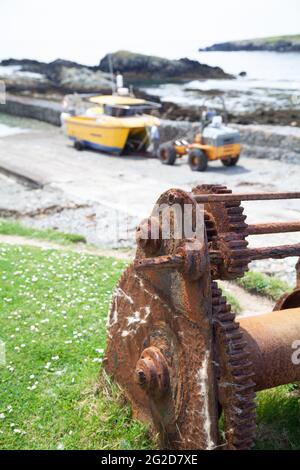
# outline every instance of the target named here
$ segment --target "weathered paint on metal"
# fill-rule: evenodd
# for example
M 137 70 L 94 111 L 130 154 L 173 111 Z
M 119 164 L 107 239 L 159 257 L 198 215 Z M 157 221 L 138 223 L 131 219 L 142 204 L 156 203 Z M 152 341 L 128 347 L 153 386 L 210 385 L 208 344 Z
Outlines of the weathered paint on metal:
M 295 291 L 284 295 L 278 302 L 272 314 L 243 318 L 237 324 L 235 316 L 214 279 L 235 279 L 244 275 L 251 260 L 300 256 L 300 244 L 258 248 L 248 248 L 247 235 L 268 234 L 300 230 L 300 222 L 275 223 L 247 225 L 241 200 L 252 201 L 300 198 L 300 193 L 234 194 L 224 186 L 202 184 L 189 193 L 175 189 L 166 192 L 157 200 L 157 205 L 191 204 L 194 210 L 197 203 L 204 203 L 205 236 L 204 241 L 185 239 L 178 240 L 174 235 L 176 227 L 183 222 L 173 213 L 171 238 L 163 239 L 159 220 L 155 211 L 137 227 L 137 249 L 135 261 L 124 273 L 115 292 L 109 317 L 108 342 L 104 367 L 123 388 L 132 405 L 134 416 L 149 423 L 160 436 L 161 447 L 178 450 L 209 449 L 246 449 L 251 447 L 255 436 L 255 391 L 300 380 L 300 366 L 292 362 L 292 343 L 300 338 L 300 258 L 296 267 L 297 281 Z M 223 409 L 225 441 L 222 441 L 218 420 Z M 148 236 L 152 223 L 159 235 L 155 240 Z

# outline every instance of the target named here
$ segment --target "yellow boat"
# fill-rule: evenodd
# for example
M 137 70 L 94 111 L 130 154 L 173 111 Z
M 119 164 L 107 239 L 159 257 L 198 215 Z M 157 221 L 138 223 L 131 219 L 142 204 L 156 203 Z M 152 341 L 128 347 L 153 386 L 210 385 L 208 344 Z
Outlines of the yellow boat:
M 79 151 L 85 147 L 107 152 L 118 155 L 134 152 L 143 152 L 148 149 L 150 142 L 150 135 L 149 130 L 154 126 L 159 126 L 160 122 L 158 118 L 145 113 L 150 112 L 159 107 L 156 103 L 152 103 L 142 99 L 138 99 L 131 96 L 107 95 L 91 97 L 89 101 L 96 105 L 88 110 L 85 115 L 74 116 L 65 118 L 65 124 L 66 132 L 69 138 L 74 141 L 74 145 Z

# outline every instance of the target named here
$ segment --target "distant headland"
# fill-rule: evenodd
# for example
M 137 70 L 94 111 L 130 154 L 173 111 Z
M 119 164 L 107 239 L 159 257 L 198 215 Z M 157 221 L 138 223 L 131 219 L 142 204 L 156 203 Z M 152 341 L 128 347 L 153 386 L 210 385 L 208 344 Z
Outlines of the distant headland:
M 199 51 L 204 51 L 208 52 L 213 51 L 222 51 L 226 52 L 237 51 L 259 51 L 284 52 L 300 52 L 300 35 L 290 35 L 286 36 L 282 36 L 252 39 L 236 41 L 232 41 L 221 43 L 217 43 L 205 48 L 199 49 Z

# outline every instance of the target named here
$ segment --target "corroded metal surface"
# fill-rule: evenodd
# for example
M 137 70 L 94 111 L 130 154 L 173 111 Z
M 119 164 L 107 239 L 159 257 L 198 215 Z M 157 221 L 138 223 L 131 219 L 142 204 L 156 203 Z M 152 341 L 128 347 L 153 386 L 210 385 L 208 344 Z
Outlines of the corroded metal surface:
M 300 231 L 300 221 L 293 222 L 261 223 L 252 225 L 248 225 L 247 231 L 249 236 L 250 235 L 273 234 L 278 233 L 283 233 L 296 232 Z
M 253 366 L 247 343 L 239 326 L 235 319 L 235 314 L 231 312 L 231 307 L 227 303 L 226 299 L 222 295 L 222 291 L 218 288 L 217 283 L 213 282 L 212 286 L 213 308 L 213 317 L 215 336 L 215 361 L 218 366 L 218 400 L 222 408 L 224 416 L 224 427 L 225 437 L 224 448 L 231 450 L 241 450 L 250 448 L 254 442 L 256 427 L 255 400 L 255 387 Z
M 215 392 L 216 385 L 213 361 L 213 340 L 211 283 L 208 266 L 201 283 L 196 280 L 192 280 L 179 271 L 165 265 L 163 270 L 157 269 L 155 264 L 146 270 L 135 269 L 138 263 L 154 252 L 148 244 L 139 244 L 135 264 L 124 273 L 114 297 L 110 315 L 109 338 L 105 368 L 123 387 L 133 406 L 135 416 L 151 422 L 160 435 L 162 448 L 175 449 L 216 448 L 219 443 L 217 398 Z M 145 369 L 145 360 L 142 356 L 153 347 L 159 350 L 168 369 L 170 384 L 164 395 L 158 394 L 148 384 L 154 366 Z M 157 253 L 157 259 L 162 256 L 164 261 L 175 254 L 179 249 L 184 251 L 183 241 L 172 239 L 162 241 Z M 179 204 L 190 203 L 190 198 L 186 193 L 174 190 L 162 195 L 158 204 L 168 203 L 170 194 Z M 202 259 L 208 264 L 208 253 L 202 253 Z M 141 383 L 135 378 L 141 372 Z M 179 223 L 174 213 L 174 224 Z
M 286 192 L 282 193 L 276 192 L 271 192 L 267 193 L 243 193 L 227 194 L 199 195 L 201 194 L 195 196 L 195 200 L 200 203 L 218 202 L 239 201 L 264 201 L 271 200 L 294 199 L 300 199 L 300 192 Z
M 124 389 L 133 407 L 134 416 L 142 420 L 152 423 L 155 431 L 160 433 L 161 448 L 180 449 L 213 448 L 218 445 L 217 424 L 218 419 L 211 352 L 212 347 L 211 326 L 207 317 L 198 322 L 189 318 L 186 311 L 182 311 L 182 307 L 173 305 L 169 298 L 165 298 L 147 278 L 137 274 L 134 268 L 130 267 L 124 274 L 114 298 L 110 318 L 110 335 L 105 368 Z M 153 372 L 153 364 L 147 368 L 145 362 L 150 348 L 157 348 L 163 356 L 163 364 Z M 158 374 L 167 367 L 168 371 L 159 391 L 165 390 L 165 394 L 157 393 L 156 387 L 152 387 L 148 382 L 156 383 Z M 202 307 L 192 309 L 195 316 L 201 316 Z M 147 379 L 145 384 L 137 379 L 141 371 Z M 208 284 L 206 296 L 210 297 L 210 288 Z
M 300 308 L 285 310 L 274 312 L 264 315 L 252 317 L 241 318 L 240 323 L 241 329 L 247 342 L 254 371 L 254 380 L 256 384 L 256 390 L 259 391 L 294 382 L 300 380 L 300 364 L 293 363 L 292 358 L 293 350 L 292 346 L 295 340 L 300 340 Z
M 300 257 L 295 267 L 296 269 L 296 286 L 294 290 L 283 295 L 277 302 L 274 308 L 274 311 L 284 310 L 287 309 L 300 308 Z
M 247 229 L 246 218 L 241 202 L 237 200 L 231 201 L 221 201 L 216 203 L 207 201 L 204 205 L 204 210 L 210 224 L 209 228 L 212 235 L 210 238 L 210 250 L 220 254 L 216 259 L 216 263 L 212 263 L 213 275 L 214 279 L 226 279 L 230 280 L 242 277 L 248 269 L 250 259 L 246 250 L 248 245 L 246 238 L 247 234 L 246 229 Z M 231 195 L 232 191 L 225 186 L 217 185 L 201 185 L 192 189 L 192 196 L 195 200 L 199 195 L 204 196 L 214 196 L 227 197 Z
M 296 257 L 300 256 L 300 243 L 293 245 L 287 245 L 271 247 L 253 248 L 248 250 L 248 254 L 251 260 L 273 259 L 282 259 L 288 257 Z M 243 255 L 242 251 L 240 255 Z
M 284 294 L 276 304 L 274 308 L 274 311 L 284 310 L 296 308 L 300 307 L 300 288 L 296 288 L 293 292 L 285 294 Z
M 276 312 L 265 316 L 242 319 L 239 324 L 214 280 L 221 279 L 235 279 L 244 275 L 251 260 L 269 257 L 278 258 L 300 255 L 299 245 L 253 248 L 248 247 L 247 236 L 299 230 L 299 222 L 247 225 L 241 200 L 265 200 L 300 197 L 300 193 L 234 194 L 223 185 L 202 185 L 193 189 L 191 194 L 174 188 L 161 195 L 156 205 L 170 208 L 170 238 L 163 237 L 162 214 L 155 208 L 149 218 L 142 221 L 136 231 L 137 249 L 135 261 L 123 274 L 113 298 L 109 319 L 109 335 L 104 367 L 123 388 L 132 405 L 134 416 L 151 424 L 154 431 L 159 433 L 162 448 L 182 450 L 205 449 L 247 449 L 252 446 L 255 436 L 255 391 L 300 379 L 300 366 L 291 363 L 291 342 L 300 338 L 300 259 L 296 267 L 297 283 L 294 291 L 285 295 L 276 305 Z M 203 236 L 176 237 L 178 230 L 184 221 L 176 209 L 190 205 L 194 219 L 200 203 L 203 203 Z M 224 417 L 224 434 L 219 430 L 219 419 L 222 412 Z

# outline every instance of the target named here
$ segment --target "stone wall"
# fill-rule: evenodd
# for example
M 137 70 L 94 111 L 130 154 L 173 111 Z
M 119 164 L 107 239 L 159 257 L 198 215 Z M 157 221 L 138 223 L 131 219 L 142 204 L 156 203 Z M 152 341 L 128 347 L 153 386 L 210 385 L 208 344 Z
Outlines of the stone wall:
M 243 155 L 256 158 L 268 158 L 268 159 L 300 164 L 300 129 L 289 126 L 278 126 L 251 125 L 247 126 L 236 126 L 241 133 L 243 148 Z
M 289 126 L 280 126 L 250 125 L 244 126 L 235 124 L 231 126 L 236 128 L 240 131 L 243 149 L 241 154 L 245 157 L 265 158 L 293 163 L 300 163 L 300 128 L 296 128 Z M 52 124 L 56 126 L 60 126 L 60 116 L 62 109 L 60 103 L 51 101 L 8 95 L 7 100 L 5 105 L 0 105 L 0 112 L 5 112 L 9 114 L 36 119 L 42 121 Z M 161 120 L 161 139 L 163 142 L 184 138 L 192 142 L 193 137 L 200 129 L 200 124 L 182 121 Z
M 60 116 L 62 109 L 60 103 L 52 102 L 45 100 L 41 100 L 23 97 L 19 97 L 10 95 L 6 99 L 6 103 L 0 105 L 0 111 L 8 114 L 35 119 L 49 123 L 56 126 L 60 126 Z
M 242 144 L 242 156 L 246 157 L 265 158 L 282 161 L 290 163 L 300 163 L 300 129 L 288 126 L 281 126 L 249 125 L 245 126 L 237 125 L 231 125 L 240 131 Z M 195 133 L 199 132 L 200 126 L 194 123 L 163 120 L 161 123 L 161 137 L 163 142 L 183 138 L 191 141 Z

